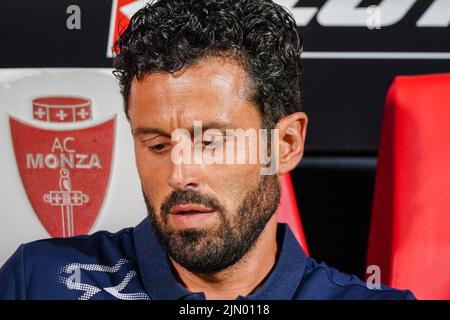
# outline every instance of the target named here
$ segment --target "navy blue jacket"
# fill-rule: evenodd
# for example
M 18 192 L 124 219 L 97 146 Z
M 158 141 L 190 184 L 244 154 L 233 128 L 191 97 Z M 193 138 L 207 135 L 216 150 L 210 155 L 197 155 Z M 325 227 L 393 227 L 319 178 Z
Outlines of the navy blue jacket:
M 114 234 L 102 231 L 89 236 L 81 236 L 65 239 L 48 239 L 21 245 L 0 270 L 0 299 L 123 299 L 127 300 L 150 299 L 182 299 L 193 300 L 206 298 L 202 292 L 193 293 L 188 291 L 179 283 L 174 275 L 168 259 L 164 251 L 157 241 L 149 222 L 145 220 L 136 227 L 124 229 Z M 369 289 L 364 282 L 353 276 L 345 274 L 307 257 L 288 227 L 279 223 L 277 236 L 280 250 L 276 265 L 262 286 L 246 297 L 237 296 L 237 299 L 273 299 L 277 300 L 294 299 L 415 299 L 410 291 L 400 291 L 383 286 L 379 289 Z

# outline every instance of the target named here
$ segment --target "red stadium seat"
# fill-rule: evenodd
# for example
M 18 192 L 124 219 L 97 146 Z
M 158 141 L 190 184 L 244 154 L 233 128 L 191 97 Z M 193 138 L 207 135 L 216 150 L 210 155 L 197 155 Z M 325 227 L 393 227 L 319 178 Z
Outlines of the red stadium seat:
M 281 197 L 279 209 L 279 215 L 278 220 L 279 222 L 288 224 L 291 230 L 299 242 L 304 251 L 308 256 L 308 251 L 303 229 L 301 222 L 297 204 L 295 194 L 290 176 L 288 173 L 280 177 Z
M 368 253 L 368 265 L 380 265 L 382 282 L 396 288 L 411 289 L 418 299 L 450 299 L 450 73 L 418 76 L 402 76 L 396 78 L 388 93 L 386 103 L 379 151 Z

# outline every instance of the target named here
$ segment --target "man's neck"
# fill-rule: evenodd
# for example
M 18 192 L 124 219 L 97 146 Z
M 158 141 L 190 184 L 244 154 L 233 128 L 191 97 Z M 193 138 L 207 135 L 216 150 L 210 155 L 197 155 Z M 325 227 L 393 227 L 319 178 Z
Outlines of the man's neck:
M 239 296 L 246 296 L 251 293 L 263 283 L 265 279 L 269 274 L 276 262 L 277 248 L 276 234 L 277 226 L 277 214 L 274 214 L 269 221 L 251 250 L 238 262 L 229 268 L 213 274 L 206 275 L 191 272 L 171 259 L 178 276 L 188 291 L 194 292 L 204 292 L 207 300 L 228 300 L 235 299 Z

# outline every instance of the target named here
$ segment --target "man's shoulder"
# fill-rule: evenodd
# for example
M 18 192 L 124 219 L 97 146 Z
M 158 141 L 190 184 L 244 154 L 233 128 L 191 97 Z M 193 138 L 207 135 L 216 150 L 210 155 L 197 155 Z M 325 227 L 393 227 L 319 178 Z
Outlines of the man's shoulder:
M 27 259 L 27 263 L 37 262 L 38 264 L 42 261 L 68 261 L 71 259 L 91 260 L 89 259 L 102 259 L 111 255 L 127 253 L 133 253 L 133 245 L 132 235 L 134 228 L 126 228 L 114 233 L 107 231 L 100 231 L 96 232 L 91 235 L 84 235 L 67 238 L 53 238 L 38 240 L 24 244 L 19 247 L 23 258 Z
M 84 289 L 89 288 L 93 289 L 95 293 L 102 291 L 101 288 L 107 288 L 130 273 L 135 272 L 136 262 L 133 238 L 133 228 L 127 228 L 115 233 L 100 231 L 88 236 L 79 236 L 68 238 L 58 238 L 39 240 L 21 245 L 12 256 L 0 269 L 0 285 L 3 292 L 0 297 L 5 299 L 36 298 L 40 299 L 65 298 L 82 298 L 84 291 L 76 287 L 78 282 L 83 284 Z
M 318 262 L 311 258 L 307 258 L 306 266 L 296 298 L 300 299 L 341 300 L 408 300 L 415 299 L 414 295 L 408 290 L 399 290 L 383 285 L 369 287 L 369 285 L 354 275 L 350 275 L 339 271 L 322 262 Z

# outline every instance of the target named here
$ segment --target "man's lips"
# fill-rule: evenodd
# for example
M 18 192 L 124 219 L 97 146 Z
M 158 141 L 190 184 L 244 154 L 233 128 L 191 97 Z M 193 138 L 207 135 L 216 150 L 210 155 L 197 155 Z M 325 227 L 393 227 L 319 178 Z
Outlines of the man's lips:
M 174 226 L 178 229 L 198 228 L 208 223 L 209 220 L 215 215 L 216 211 L 208 207 L 203 206 L 199 205 L 189 204 L 184 204 L 175 206 L 170 210 L 169 215 L 169 219 Z
M 179 214 L 193 214 L 210 213 L 214 211 L 213 209 L 201 205 L 191 204 L 183 204 L 181 205 L 177 205 L 172 208 L 169 213 L 172 214 L 178 215 Z

